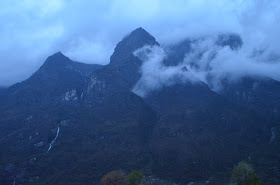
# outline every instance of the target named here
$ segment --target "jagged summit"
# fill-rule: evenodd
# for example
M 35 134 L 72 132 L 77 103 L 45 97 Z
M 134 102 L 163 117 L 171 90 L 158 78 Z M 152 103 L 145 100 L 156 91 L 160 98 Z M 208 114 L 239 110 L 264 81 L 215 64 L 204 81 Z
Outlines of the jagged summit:
M 42 68 L 48 67 L 46 68 L 53 67 L 57 67 L 55 68 L 59 67 L 67 65 L 67 64 L 73 62 L 61 52 L 60 51 L 48 57 L 47 59 L 42 66 Z
M 68 58 L 69 57 L 66 57 L 63 53 L 59 51 L 60 52 L 57 52 L 47 58 L 47 62 L 49 60 L 56 60 Z
M 140 48 L 146 45 L 159 45 L 159 44 L 154 37 L 141 27 L 139 27 L 133 31 L 121 41 L 119 42 L 115 48 L 113 55 L 111 57 L 111 63 L 120 62 L 125 60 L 131 56 L 135 50 Z
M 64 56 L 65 58 L 65 55 L 60 51 L 57 52 L 50 56 L 51 58 L 51 56 L 55 57 Z
M 132 45 L 135 45 L 134 48 L 139 47 L 145 45 L 159 45 L 159 44 L 153 36 L 144 29 L 141 26 L 133 31 L 120 42 L 120 43 L 124 43 Z M 118 46 L 117 44 L 117 46 L 116 49 Z
M 111 56 L 109 65 L 104 68 L 104 70 L 100 71 L 99 76 L 109 81 L 113 84 L 121 84 L 131 89 L 135 83 L 140 79 L 141 75 L 139 71 L 142 61 L 134 55 L 134 51 L 141 48 L 146 45 L 159 45 L 155 38 L 144 29 L 140 27 L 133 31 L 128 35 L 121 40 L 116 46 L 114 52 Z
M 140 38 L 138 39 L 143 38 L 148 39 L 148 38 L 155 41 L 155 38 L 149 33 L 144 29 L 141 27 L 138 28 L 131 32 L 132 33 L 128 36 L 131 37 Z

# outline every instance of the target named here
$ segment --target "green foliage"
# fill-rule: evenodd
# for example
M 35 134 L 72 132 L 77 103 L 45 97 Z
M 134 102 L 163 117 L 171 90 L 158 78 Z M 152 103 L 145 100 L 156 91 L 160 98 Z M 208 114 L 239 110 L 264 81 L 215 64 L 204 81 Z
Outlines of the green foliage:
M 121 170 L 115 170 L 117 171 L 112 171 L 105 175 L 101 180 L 101 184 L 104 185 L 124 185 L 125 183 L 125 173 Z
M 131 172 L 127 177 L 126 180 L 126 185 L 139 185 L 144 176 L 142 172 L 140 171 L 135 171 Z
M 231 182 L 233 183 L 237 183 L 237 185 L 262 185 L 261 181 L 260 180 L 255 173 L 253 167 L 249 164 L 244 162 L 240 162 L 237 166 L 234 166 L 234 167 L 231 178 Z

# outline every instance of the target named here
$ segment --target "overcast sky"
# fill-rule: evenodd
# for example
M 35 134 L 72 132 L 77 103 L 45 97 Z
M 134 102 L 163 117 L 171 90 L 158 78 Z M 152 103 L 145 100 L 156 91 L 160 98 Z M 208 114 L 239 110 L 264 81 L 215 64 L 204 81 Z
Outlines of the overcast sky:
M 124 36 L 136 28 L 141 26 L 153 35 L 162 44 L 174 43 L 190 36 L 210 35 L 214 33 L 227 32 L 235 32 L 240 34 L 247 44 L 255 44 L 261 47 L 270 47 L 272 52 L 279 53 L 279 29 L 280 5 L 279 0 L 6 0 L 0 0 L 0 19 L 1 23 L 0 34 L 0 86 L 7 86 L 25 79 L 40 67 L 46 58 L 57 51 L 61 51 L 72 59 L 80 62 L 89 63 L 107 64 L 115 46 Z

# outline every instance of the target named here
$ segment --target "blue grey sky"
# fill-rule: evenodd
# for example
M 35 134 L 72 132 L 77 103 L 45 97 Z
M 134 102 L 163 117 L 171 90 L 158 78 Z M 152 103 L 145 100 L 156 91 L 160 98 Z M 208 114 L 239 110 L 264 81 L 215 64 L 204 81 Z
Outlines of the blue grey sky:
M 193 37 L 225 32 L 235 32 L 240 34 L 247 46 L 261 48 L 270 48 L 271 52 L 279 54 L 279 40 L 278 35 L 280 31 L 279 21 L 280 15 L 280 0 L 164 0 L 39 0 L 1 0 L 0 13 L 0 86 L 8 86 L 26 79 L 39 68 L 47 57 L 57 51 L 61 51 L 73 60 L 88 63 L 107 64 L 116 44 L 127 34 L 136 28 L 141 26 L 153 35 L 161 44 L 170 44 L 175 43 L 187 37 Z

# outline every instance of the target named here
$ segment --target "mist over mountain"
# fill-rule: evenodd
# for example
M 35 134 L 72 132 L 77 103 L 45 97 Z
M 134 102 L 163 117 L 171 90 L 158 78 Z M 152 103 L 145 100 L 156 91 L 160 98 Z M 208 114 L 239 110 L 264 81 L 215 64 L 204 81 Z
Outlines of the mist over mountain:
M 271 184 L 278 182 L 277 171 L 271 173 L 270 168 L 278 169 L 278 137 L 280 83 L 271 76 L 275 63 L 265 63 L 270 69 L 261 73 L 251 66 L 263 65 L 254 60 L 255 56 L 238 60 L 245 44 L 240 36 L 235 34 L 223 34 L 210 37 L 190 38 L 175 45 L 161 46 L 152 35 L 142 28 L 137 28 L 119 42 L 110 58 L 110 63 L 104 66 L 74 62 L 60 52 L 51 55 L 30 78 L 1 91 L 0 145 L 1 151 L 0 181 L 4 184 L 10 184 L 14 182 L 21 184 L 35 183 L 42 184 L 75 184 L 92 182 L 97 185 L 104 174 L 115 169 L 121 169 L 129 172 L 140 168 L 147 175 L 154 175 L 163 179 L 169 179 L 178 183 L 184 183 L 204 181 L 211 177 L 211 183 L 223 184 L 228 182 L 227 174 L 234 164 L 249 158 L 249 162 L 254 164 L 264 183 Z M 245 59 L 250 59 L 251 65 L 244 69 Z M 235 58 L 227 60 L 225 53 Z M 231 66 L 243 66 L 235 69 Z
M 84 184 L 107 185 L 105 181 L 111 178 L 120 178 L 121 185 L 129 185 L 131 179 L 136 181 L 136 175 L 141 176 L 141 185 L 154 184 L 220 185 L 244 184 L 248 183 L 268 185 L 280 184 L 280 124 L 280 52 L 278 34 L 280 29 L 278 22 L 280 3 L 275 0 L 221 1 L 211 2 L 203 0 L 199 1 L 122 1 L 118 0 L 99 2 L 85 0 L 81 2 L 60 0 L 40 1 L 29 0 L 20 2 L 3 2 L 0 8 L 0 20 L 3 26 L 0 33 L 0 185 L 59 184 L 75 185 Z
M 279 11 L 279 4 L 277 0 L 255 0 L 221 1 L 209 2 L 205 0 L 196 1 L 192 0 L 179 0 L 175 2 L 155 0 L 147 1 L 114 0 L 110 2 L 105 1 L 99 2 L 87 0 L 79 2 L 60 0 L 44 0 L 39 2 L 32 0 L 18 2 L 14 0 L 1 3 L 1 23 L 6 25 L 0 32 L 1 41 L 0 50 L 0 85 L 8 86 L 26 79 L 39 69 L 45 59 L 57 51 L 61 51 L 73 60 L 93 64 L 100 64 L 104 65 L 110 63 L 110 57 L 116 45 L 123 36 L 140 26 L 148 30 L 163 45 L 176 44 L 188 38 L 193 38 L 218 35 L 225 33 L 237 33 L 242 37 L 245 47 L 250 46 L 250 50 L 254 48 L 257 53 L 266 49 L 267 54 L 272 54 L 276 59 L 279 52 L 278 37 L 279 27 L 278 23 Z M 9 53 L 17 53 L 12 55 Z

